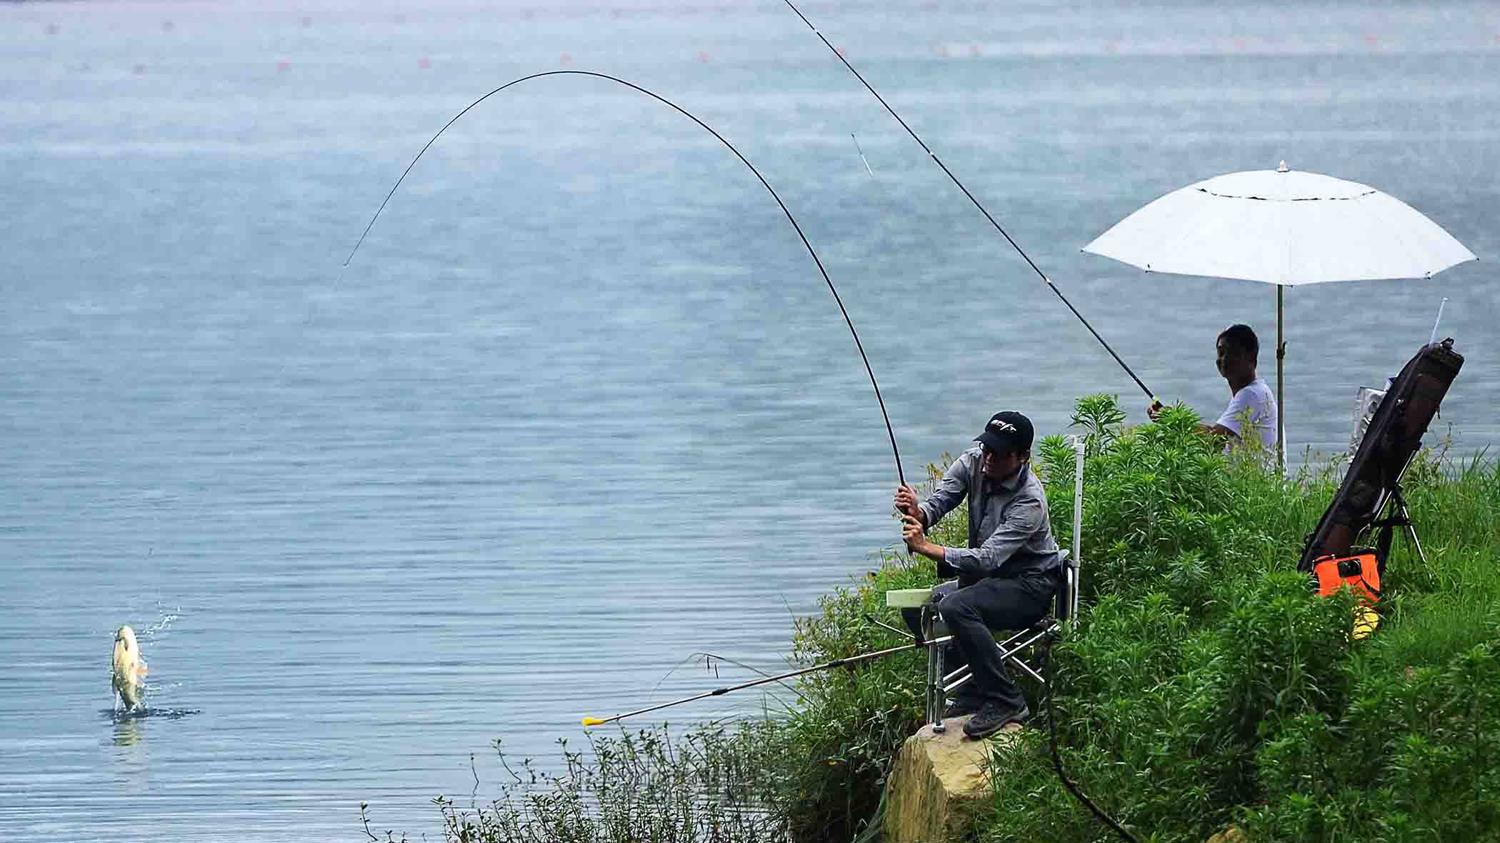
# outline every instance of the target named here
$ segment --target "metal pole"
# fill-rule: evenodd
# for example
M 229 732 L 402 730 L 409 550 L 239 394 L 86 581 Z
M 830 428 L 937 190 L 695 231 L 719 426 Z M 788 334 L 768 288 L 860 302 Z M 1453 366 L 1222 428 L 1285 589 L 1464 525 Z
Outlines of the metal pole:
M 1449 298 L 1443 297 L 1433 326 L 1428 345 L 1431 345 L 1435 343 L 1444 308 Z
M 1277 344 L 1276 348 L 1277 368 L 1277 401 L 1278 419 L 1277 462 L 1279 471 L 1285 475 L 1286 463 L 1286 436 L 1285 429 L 1286 407 L 1284 399 L 1284 364 L 1286 345 L 1284 338 L 1284 286 L 1277 284 Z
M 933 732 L 939 734 L 945 732 L 944 714 L 946 703 L 943 686 L 943 645 L 933 642 L 936 627 L 937 613 L 935 606 L 929 605 L 922 610 L 922 638 L 929 642 L 927 649 L 928 655 L 927 666 L 928 676 L 927 701 L 929 720 Z
M 1071 571 L 1064 574 L 1072 576 L 1070 605 L 1068 609 L 1068 622 L 1076 622 L 1080 585 L 1082 516 L 1086 439 L 1082 436 L 1072 436 L 1076 456 L 1075 465 L 1075 488 L 1073 522 L 1073 553 L 1070 565 Z

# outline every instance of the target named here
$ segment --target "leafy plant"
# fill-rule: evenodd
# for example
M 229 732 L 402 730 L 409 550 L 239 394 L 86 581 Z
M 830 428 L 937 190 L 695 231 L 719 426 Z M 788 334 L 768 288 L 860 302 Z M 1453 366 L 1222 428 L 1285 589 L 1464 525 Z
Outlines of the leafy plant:
M 1127 429 L 1089 454 L 1085 514 L 1085 604 L 1079 624 L 1058 648 L 1059 724 L 1070 771 L 1106 807 L 1151 840 L 1202 840 L 1234 822 L 1254 840 L 1359 840 L 1482 839 L 1494 834 L 1500 797 L 1500 709 L 1493 702 L 1500 689 L 1498 590 L 1489 570 L 1500 551 L 1496 465 L 1481 460 L 1432 472 L 1408 497 L 1427 544 L 1428 564 L 1403 548 L 1390 565 L 1381 631 L 1364 642 L 1350 636 L 1353 596 L 1318 599 L 1294 567 L 1302 541 L 1333 493 L 1334 470 L 1308 469 L 1291 482 L 1261 470 L 1259 462 L 1223 456 L 1217 443 L 1195 433 L 1197 419 L 1183 408 L 1166 408 L 1157 423 Z M 995 810 L 984 832 L 987 840 L 1099 840 L 1108 832 L 1072 805 L 1051 772 L 1044 744 L 1033 736 L 998 758 Z M 1071 475 L 1057 465 L 1047 472 L 1054 515 L 1071 493 Z M 1064 457 L 1043 447 L 1049 465 Z
M 1082 397 L 1076 402 L 1071 424 L 1084 430 L 1086 445 L 1086 455 L 1094 455 L 1108 448 L 1118 436 L 1127 417 L 1118 404 L 1118 395 L 1099 393 Z
M 499 795 L 486 805 L 472 803 L 466 808 L 445 796 L 435 799 L 443 820 L 443 839 L 460 843 L 553 843 L 557 841 L 594 841 L 606 843 L 785 843 L 789 821 L 781 791 L 782 730 L 770 720 L 754 720 L 732 725 L 706 724 L 675 737 L 665 725 L 606 737 L 589 734 L 586 750 L 574 751 L 561 741 L 562 769 L 556 773 L 537 769 L 528 759 L 513 767 L 495 744 L 510 779 L 501 783 Z
M 1305 467 L 1289 480 L 1264 470 L 1262 461 L 1225 454 L 1186 407 L 1166 407 L 1154 423 L 1128 428 L 1112 395 L 1081 398 L 1073 420 L 1086 436 L 1082 612 L 1053 653 L 1058 731 L 1071 776 L 1145 840 L 1201 841 L 1233 824 L 1254 840 L 1379 841 L 1500 839 L 1500 507 L 1500 463 L 1479 456 L 1458 464 L 1441 452 L 1425 453 L 1407 495 L 1428 559 L 1400 540 L 1385 576 L 1380 630 L 1363 641 L 1352 638 L 1353 594 L 1318 599 L 1293 563 L 1340 479 L 1338 464 Z M 923 655 L 915 650 L 860 667 L 812 674 L 799 681 L 800 701 L 782 716 L 670 736 L 658 729 L 596 740 L 585 753 L 565 752 L 564 772 L 544 776 L 526 767 L 489 807 L 461 810 L 442 800 L 445 837 L 455 841 L 626 840 L 845 840 L 877 836 L 882 789 L 895 750 L 921 722 Z M 979 836 L 986 841 L 1100 841 L 1110 833 L 1072 801 L 1055 776 L 1042 730 L 1026 730 L 1015 744 L 997 754 L 993 810 L 981 818 Z M 931 585 L 933 566 L 889 551 L 870 575 L 821 599 L 818 613 L 795 623 L 793 662 L 806 665 L 891 646 L 901 639 L 869 619 L 897 620 L 882 604 L 885 590 Z M 1070 545 L 1075 453 L 1061 436 L 1040 441 L 1036 459 L 1060 542 Z M 961 509 L 933 529 L 937 542 L 963 544 L 966 521 Z

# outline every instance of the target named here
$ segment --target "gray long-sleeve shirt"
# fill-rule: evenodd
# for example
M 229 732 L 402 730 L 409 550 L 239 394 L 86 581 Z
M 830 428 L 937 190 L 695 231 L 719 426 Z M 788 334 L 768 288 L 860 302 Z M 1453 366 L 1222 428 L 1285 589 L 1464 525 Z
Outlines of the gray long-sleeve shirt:
M 1063 556 L 1052 535 L 1044 489 L 1028 463 L 1024 463 L 1014 476 L 1003 482 L 985 479 L 981 468 L 982 448 L 977 446 L 966 451 L 950 465 L 932 493 L 920 506 L 928 527 L 934 525 L 966 497 L 970 498 L 969 548 L 946 548 L 944 561 L 972 579 L 999 576 L 1012 577 L 1030 573 L 1045 573 L 1061 568 Z

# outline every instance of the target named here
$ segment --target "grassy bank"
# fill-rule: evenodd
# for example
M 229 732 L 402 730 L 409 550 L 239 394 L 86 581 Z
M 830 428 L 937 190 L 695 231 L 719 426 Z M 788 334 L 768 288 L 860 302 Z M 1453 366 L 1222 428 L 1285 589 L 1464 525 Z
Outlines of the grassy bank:
M 1195 431 L 1196 417 L 1173 408 L 1157 423 L 1126 429 L 1111 397 L 1093 396 L 1080 401 L 1075 426 L 1088 435 L 1083 604 L 1079 623 L 1055 649 L 1058 725 L 1064 757 L 1081 786 L 1144 839 L 1200 841 L 1234 823 L 1255 840 L 1472 840 L 1500 838 L 1500 527 L 1500 463 L 1480 458 L 1459 464 L 1427 453 L 1408 475 L 1407 496 L 1428 554 L 1425 565 L 1399 540 L 1387 576 L 1380 631 L 1365 641 L 1350 639 L 1350 599 L 1317 599 L 1293 564 L 1343 472 L 1336 464 L 1285 480 L 1262 471 L 1254 460 L 1227 458 Z M 695 730 L 675 739 L 657 728 L 603 739 L 551 777 L 510 781 L 491 805 L 466 810 L 444 803 L 444 833 L 451 840 L 843 840 L 873 836 L 883 780 L 895 749 L 920 724 L 922 657 L 913 651 L 862 668 L 812 674 L 800 682 L 800 703 L 775 719 Z M 1043 730 L 1027 730 L 1024 739 L 996 759 L 994 810 L 979 817 L 975 838 L 996 841 L 1087 841 L 1111 839 L 1063 790 L 1051 768 Z M 808 664 L 892 645 L 897 639 L 865 616 L 894 617 L 882 607 L 881 591 L 931 583 L 931 566 L 892 556 L 869 578 L 824 597 L 817 614 L 796 624 L 793 661 Z M 1058 436 L 1036 448 L 1060 542 L 1070 543 L 1074 454 Z M 962 512 L 940 524 L 938 542 L 961 544 Z

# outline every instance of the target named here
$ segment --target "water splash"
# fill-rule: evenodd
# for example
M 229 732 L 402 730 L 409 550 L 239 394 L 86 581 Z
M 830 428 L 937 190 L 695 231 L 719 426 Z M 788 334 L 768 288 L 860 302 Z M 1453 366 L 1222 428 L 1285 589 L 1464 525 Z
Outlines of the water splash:
M 131 710 L 124 710 L 118 707 L 118 700 L 115 708 L 101 710 L 102 717 L 114 723 L 128 722 L 149 719 L 158 719 L 175 720 L 202 713 L 200 709 L 190 709 L 146 706 Z
M 169 610 L 163 609 L 162 604 L 158 601 L 156 608 L 158 619 L 139 633 L 138 639 L 154 640 L 157 635 L 165 632 L 178 620 L 182 617 L 180 605 Z

